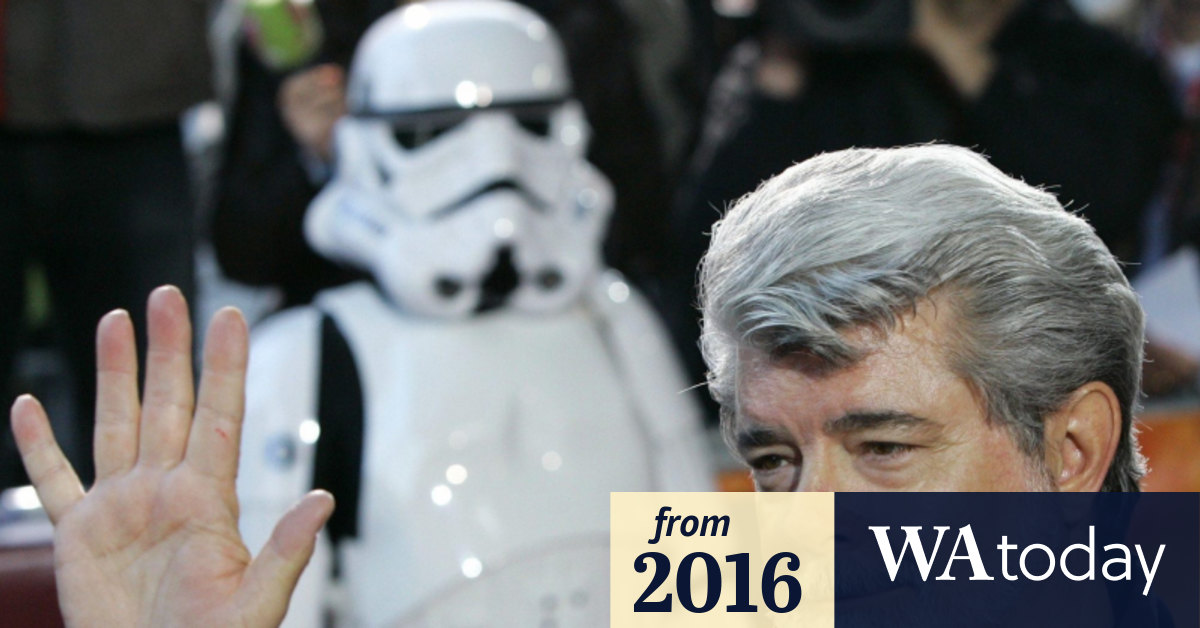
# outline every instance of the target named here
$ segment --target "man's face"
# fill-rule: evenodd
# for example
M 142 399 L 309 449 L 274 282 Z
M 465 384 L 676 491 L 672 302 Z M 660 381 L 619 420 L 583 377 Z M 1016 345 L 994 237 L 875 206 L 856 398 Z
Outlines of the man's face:
M 863 359 L 844 369 L 830 370 L 810 355 L 769 360 L 759 354 L 743 357 L 740 362 L 734 436 L 738 453 L 751 467 L 757 489 L 767 491 L 1021 491 L 1053 489 L 1040 464 L 1021 453 L 1007 429 L 987 423 L 982 406 L 967 382 L 949 370 L 944 356 L 954 315 L 949 309 L 924 302 L 887 335 L 865 329 L 852 330 L 846 338 L 866 350 Z

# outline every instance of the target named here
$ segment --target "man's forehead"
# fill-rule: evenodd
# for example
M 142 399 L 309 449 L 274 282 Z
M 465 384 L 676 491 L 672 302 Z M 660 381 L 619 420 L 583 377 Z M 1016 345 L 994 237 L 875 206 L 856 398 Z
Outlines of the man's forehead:
M 898 319 L 894 327 L 886 329 L 866 325 L 844 331 L 845 340 L 860 351 L 861 358 L 849 365 L 834 366 L 811 353 L 800 350 L 774 356 L 752 349 L 739 351 L 734 413 L 760 424 L 770 425 L 785 417 L 796 419 L 802 416 L 819 419 L 813 426 L 831 418 L 857 412 L 903 412 L 923 417 L 922 408 L 938 402 L 935 392 L 962 381 L 948 366 L 956 334 L 957 319 L 946 305 L 927 298 Z
M 841 331 L 841 336 L 859 358 L 848 364 L 835 364 L 800 346 L 773 351 L 765 351 L 745 346 L 738 347 L 737 363 L 739 383 L 761 376 L 765 372 L 780 369 L 797 372 L 815 378 L 827 378 L 858 367 L 863 363 L 890 358 L 917 360 L 931 367 L 948 367 L 950 354 L 961 334 L 959 318 L 945 297 L 930 297 L 918 301 L 912 309 L 897 316 L 894 326 L 862 324 Z

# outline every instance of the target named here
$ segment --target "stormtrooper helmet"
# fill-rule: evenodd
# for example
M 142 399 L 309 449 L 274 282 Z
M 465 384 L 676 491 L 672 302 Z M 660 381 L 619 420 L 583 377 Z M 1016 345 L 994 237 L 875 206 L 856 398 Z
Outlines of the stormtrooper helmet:
M 506 1 L 446 0 L 406 5 L 382 17 L 365 33 L 352 63 L 347 92 L 348 113 L 335 129 L 336 168 L 332 180 L 310 206 L 305 223 L 306 236 L 318 253 L 371 272 L 384 293 L 404 312 L 435 317 L 462 317 L 502 307 L 531 312 L 554 311 L 577 301 L 600 268 L 600 244 L 612 205 L 612 187 L 584 157 L 590 131 L 579 104 L 571 98 L 571 86 L 559 41 L 544 20 L 528 9 Z

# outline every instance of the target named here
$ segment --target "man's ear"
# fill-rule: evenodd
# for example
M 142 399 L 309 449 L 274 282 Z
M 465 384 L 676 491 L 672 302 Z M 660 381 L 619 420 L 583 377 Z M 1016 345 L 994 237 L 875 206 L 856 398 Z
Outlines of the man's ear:
M 1061 408 L 1047 416 L 1044 425 L 1045 464 L 1059 491 L 1089 492 L 1099 491 L 1106 477 L 1122 433 L 1122 410 L 1116 395 L 1110 386 L 1102 382 L 1092 381 L 1074 390 Z

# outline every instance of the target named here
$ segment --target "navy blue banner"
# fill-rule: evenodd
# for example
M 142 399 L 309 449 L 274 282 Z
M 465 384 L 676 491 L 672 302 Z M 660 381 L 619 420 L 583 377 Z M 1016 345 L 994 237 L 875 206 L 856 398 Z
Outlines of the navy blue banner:
M 1200 498 L 1197 494 L 933 493 L 839 493 L 835 498 L 837 626 L 867 627 L 880 626 L 1068 626 L 1150 628 L 1157 627 L 1200 628 Z

